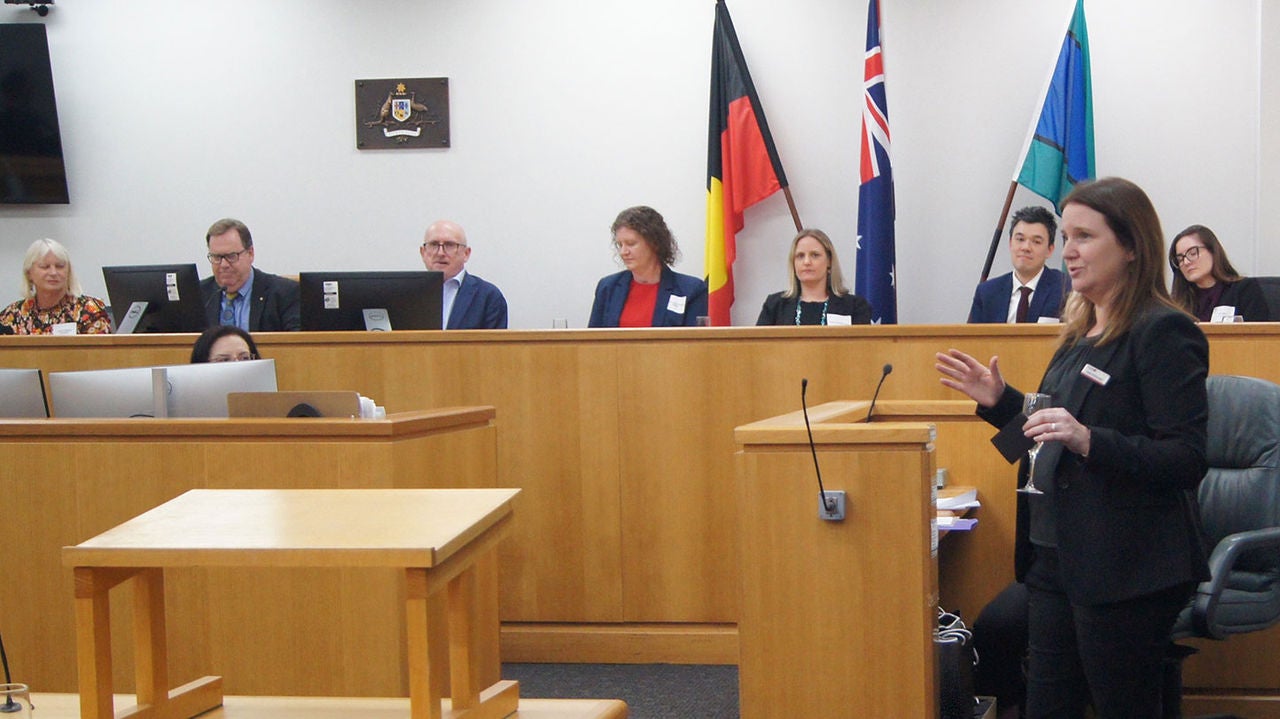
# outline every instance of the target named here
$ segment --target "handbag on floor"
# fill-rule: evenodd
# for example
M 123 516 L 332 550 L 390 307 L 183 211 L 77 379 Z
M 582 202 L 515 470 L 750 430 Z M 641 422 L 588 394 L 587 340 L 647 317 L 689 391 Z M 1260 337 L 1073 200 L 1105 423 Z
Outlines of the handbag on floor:
M 974 693 L 974 667 L 976 655 L 972 643 L 972 635 L 958 615 L 939 610 L 938 626 L 934 634 L 935 657 L 938 669 L 939 719 L 973 719 L 976 700 Z

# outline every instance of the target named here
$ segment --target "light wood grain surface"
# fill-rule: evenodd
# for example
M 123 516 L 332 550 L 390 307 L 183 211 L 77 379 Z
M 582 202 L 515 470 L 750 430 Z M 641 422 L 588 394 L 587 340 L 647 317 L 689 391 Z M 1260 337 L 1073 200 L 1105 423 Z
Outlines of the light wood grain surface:
M 510 514 L 512 501 L 519 489 L 330 489 L 254 490 L 194 489 L 62 552 L 64 566 L 125 567 L 265 566 L 270 567 L 435 567 Z
M 227 696 L 223 707 L 201 715 L 202 719 L 403 719 L 409 715 L 408 699 L 393 698 Z M 516 719 L 624 719 L 628 715 L 625 702 L 607 699 L 525 699 L 520 700 L 520 708 L 512 717 Z M 80 719 L 78 695 L 63 693 L 35 693 L 32 698 L 39 719 Z M 134 695 L 116 695 L 116 706 L 131 706 L 135 700 Z
M 923 325 L 890 327 L 724 328 L 477 332 L 263 333 L 255 337 L 264 355 L 276 359 L 281 389 L 357 390 L 395 412 L 434 407 L 491 405 L 499 412 L 494 487 L 522 487 L 512 538 L 501 548 L 502 618 L 520 632 L 507 659 L 561 659 L 566 646 L 591 647 L 592 627 L 636 628 L 637 643 L 655 623 L 689 631 L 684 654 L 666 632 L 651 634 L 666 657 L 735 662 L 738 648 L 716 628 L 736 625 L 741 608 L 731 590 L 741 580 L 737 564 L 720 559 L 741 541 L 726 498 L 735 494 L 733 427 L 799 410 L 800 379 L 808 378 L 810 406 L 841 400 L 865 407 L 886 362 L 894 364 L 879 400 L 962 400 L 938 383 L 933 353 L 955 346 L 985 361 L 997 354 L 1005 377 L 1018 388 L 1035 387 L 1053 351 L 1057 329 L 1051 326 Z M 43 518 L 84 515 L 84 527 L 9 525 L 22 546 L 43 546 L 12 573 L 29 582 L 22 593 L 0 588 L 0 602 L 30 623 L 48 626 L 50 609 L 67 590 L 55 553 L 129 516 L 121 505 L 172 498 L 173 479 L 216 470 L 230 486 L 336 486 L 370 456 L 356 439 L 338 442 L 333 452 L 306 451 L 264 466 L 262 439 L 237 442 L 196 454 L 148 440 L 144 449 L 64 434 L 60 449 L 36 449 L 32 440 L 7 439 L 0 491 L 26 514 Z M 971 415 L 938 423 L 937 464 L 950 470 L 953 481 L 978 487 L 984 502 L 976 531 L 949 535 L 940 559 L 940 601 L 970 617 L 1012 577 L 1014 472 L 988 444 L 993 429 Z M 192 336 L 158 336 L 0 337 L 0 366 L 71 370 L 184 362 Z M 1206 645 L 1185 667 L 1189 687 L 1280 689 L 1280 628 Z M 1212 373 L 1251 375 L 1280 382 L 1280 324 L 1205 325 Z M 393 464 L 399 477 L 451 474 L 470 482 L 465 457 L 444 441 L 420 457 L 399 455 Z M 57 647 L 33 632 L 30 650 L 10 660 L 29 667 L 66 664 Z M 109 492 L 65 491 L 72 484 L 109 484 L 101 469 L 120 463 L 137 469 L 113 475 L 137 500 L 123 503 Z M 320 617 L 306 651 L 325 651 L 335 642 Z M 619 641 L 618 661 L 654 655 Z M 254 602 L 254 586 L 235 589 L 236 602 Z

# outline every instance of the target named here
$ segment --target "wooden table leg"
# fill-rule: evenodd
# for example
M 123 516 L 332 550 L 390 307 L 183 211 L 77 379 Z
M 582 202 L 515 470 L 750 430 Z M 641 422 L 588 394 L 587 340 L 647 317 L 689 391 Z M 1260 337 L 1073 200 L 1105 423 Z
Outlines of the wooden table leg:
M 441 719 L 441 695 L 431 682 L 432 666 L 428 645 L 430 633 L 429 618 L 432 601 L 426 569 L 409 567 L 406 571 L 406 616 L 408 675 L 411 719 Z
M 92 568 L 76 567 L 73 572 L 76 621 L 78 678 L 82 719 L 114 719 L 110 628 L 109 589 L 120 580 L 117 571 L 107 570 L 100 572 Z
M 447 592 L 450 670 L 450 695 L 453 709 L 464 709 L 474 707 L 479 703 L 481 690 L 479 661 L 481 653 L 480 649 L 477 617 L 479 609 L 477 602 L 477 570 L 473 565 L 449 582 Z
M 169 685 L 167 669 L 167 637 L 165 615 L 163 570 L 158 568 L 141 570 L 135 577 L 134 596 L 135 677 L 138 706 L 154 706 L 158 713 L 162 715 L 169 698 Z

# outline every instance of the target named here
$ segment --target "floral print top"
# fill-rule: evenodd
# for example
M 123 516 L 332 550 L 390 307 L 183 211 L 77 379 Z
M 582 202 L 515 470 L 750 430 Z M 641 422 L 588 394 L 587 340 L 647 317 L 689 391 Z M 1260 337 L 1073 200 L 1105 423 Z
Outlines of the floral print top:
M 54 307 L 37 310 L 35 298 L 29 298 L 17 301 L 0 311 L 0 324 L 11 329 L 14 334 L 52 334 L 54 325 L 75 322 L 77 334 L 106 334 L 111 332 L 111 323 L 104 303 L 99 299 L 88 296 L 73 296 L 68 294 Z

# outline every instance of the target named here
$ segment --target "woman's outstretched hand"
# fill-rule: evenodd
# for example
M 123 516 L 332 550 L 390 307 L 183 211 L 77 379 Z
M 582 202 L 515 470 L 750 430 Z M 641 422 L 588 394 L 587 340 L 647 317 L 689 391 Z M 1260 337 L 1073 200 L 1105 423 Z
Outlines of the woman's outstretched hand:
M 935 367 L 942 376 L 940 381 L 943 385 L 962 392 L 984 407 L 989 408 L 995 405 L 1005 390 L 1006 384 L 1001 375 L 998 366 L 998 357 L 993 356 L 986 367 L 973 357 L 956 349 L 950 349 L 945 352 L 937 353 Z

